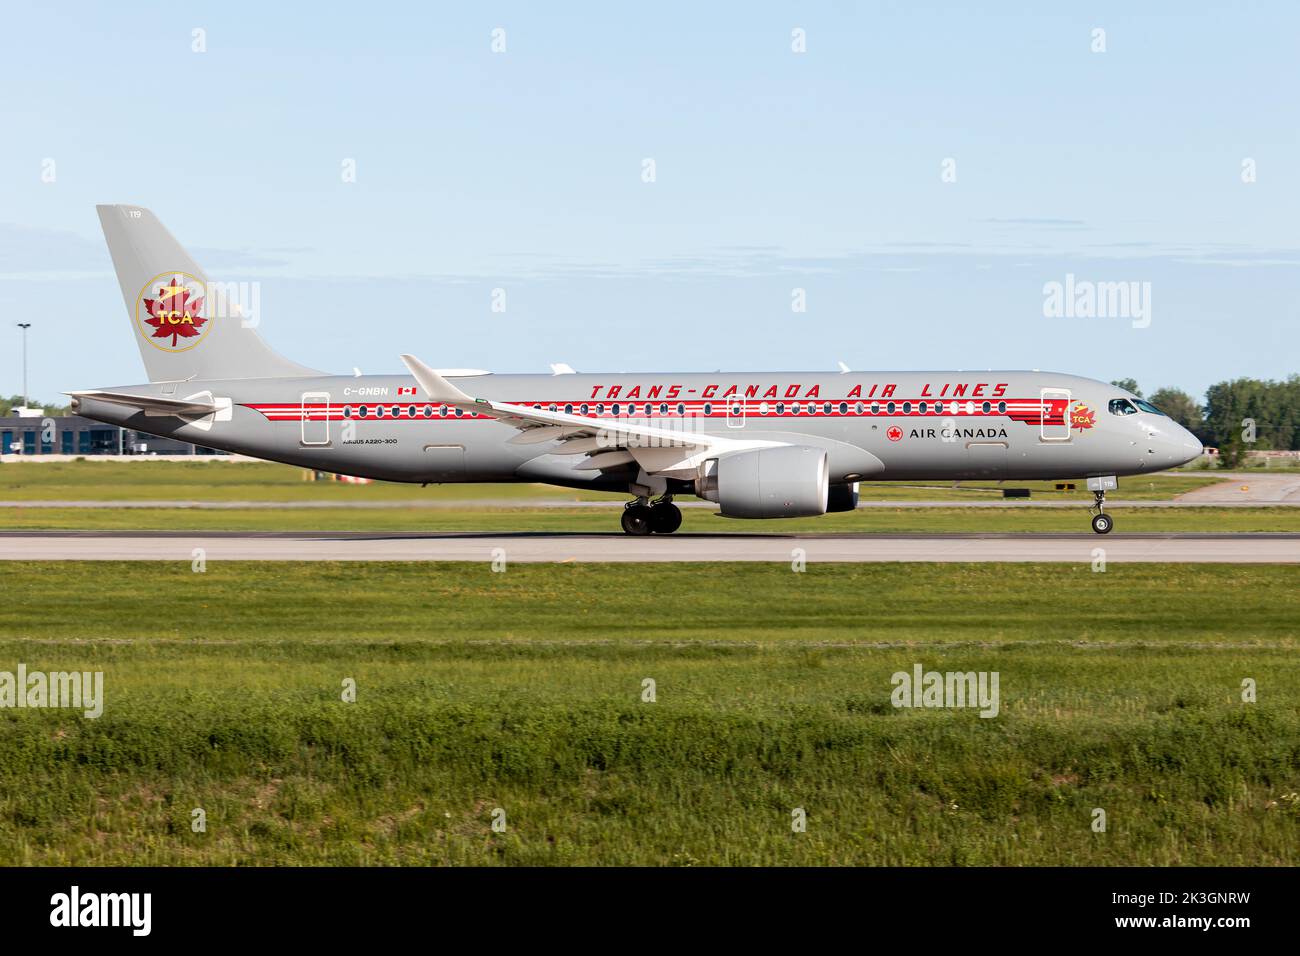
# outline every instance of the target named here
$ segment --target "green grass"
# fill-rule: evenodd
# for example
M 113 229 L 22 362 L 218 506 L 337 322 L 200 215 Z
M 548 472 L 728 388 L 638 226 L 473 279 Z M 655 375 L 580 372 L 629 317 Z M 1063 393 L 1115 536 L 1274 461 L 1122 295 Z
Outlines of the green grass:
M 760 565 L 520 566 L 496 575 L 484 565 L 210 563 L 202 575 L 183 564 L 0 564 L 0 668 L 104 670 L 105 716 L 91 721 L 66 711 L 0 710 L 0 864 L 563 864 L 1295 864 L 1300 861 L 1300 660 L 1295 651 L 1300 568 L 1124 565 L 1096 575 L 1086 568 L 1009 565 L 814 565 L 802 574 Z M 986 721 L 970 711 L 900 710 L 890 706 L 891 674 L 919 663 L 936 670 L 998 670 L 1002 714 Z M 1259 703 L 1241 702 L 1242 678 L 1258 681 Z M 807 810 L 808 832 L 790 832 L 792 808 Z M 207 833 L 190 832 L 192 808 L 207 811 Z M 1108 812 L 1108 832 L 1090 831 L 1095 807 Z M 344 679 L 357 681 L 356 703 L 339 699 Z M 506 810 L 506 833 L 489 827 L 496 807 Z M 656 681 L 656 702 L 642 701 L 643 679 Z
M 96 508 L 0 508 L 0 530 L 40 530 L 299 531 L 322 530 L 379 531 L 573 532 L 602 533 L 619 532 L 618 508 L 513 507 L 491 508 L 468 504 L 454 508 L 328 509 L 324 510 Z M 1078 508 L 873 508 L 812 518 L 751 521 L 720 518 L 709 508 L 685 508 L 681 533 L 754 533 L 909 532 L 1088 532 L 1089 511 L 1081 502 Z M 1287 507 L 1233 508 L 1177 508 L 1108 507 L 1118 532 L 1157 532 L 1300 531 L 1300 509 Z
M 32 565 L 0 561 L 0 637 L 31 639 L 350 642 L 423 640 L 762 641 L 934 643 L 1065 641 L 1144 642 L 1290 642 L 1300 617 L 1300 565 L 1247 566 L 1112 564 L 1106 573 L 1092 573 L 1090 565 L 970 564 L 812 564 L 800 575 L 783 565 L 714 564 L 570 565 L 511 564 L 506 573 L 494 573 L 483 563 L 283 562 L 208 562 L 206 573 L 192 573 L 189 563 L 55 562 Z
M 0 468 L 0 500 L 64 500 L 131 501 L 154 500 L 247 501 L 402 502 L 516 500 L 523 504 L 537 500 L 618 500 L 618 495 L 531 484 L 457 484 L 428 486 L 386 482 L 356 485 L 330 481 L 303 481 L 304 469 L 271 463 L 232 462 L 217 459 L 194 462 L 149 461 L 117 462 L 22 462 Z M 964 482 L 954 488 L 952 482 L 863 482 L 860 494 L 868 500 L 983 500 L 1000 498 L 1002 485 L 995 482 Z M 1170 473 L 1123 480 L 1116 496 L 1128 499 L 1164 499 L 1222 481 L 1211 475 Z M 1074 492 L 1056 492 L 1052 481 L 1008 482 L 1009 487 L 1030 488 L 1038 498 L 1092 501 L 1081 479 Z

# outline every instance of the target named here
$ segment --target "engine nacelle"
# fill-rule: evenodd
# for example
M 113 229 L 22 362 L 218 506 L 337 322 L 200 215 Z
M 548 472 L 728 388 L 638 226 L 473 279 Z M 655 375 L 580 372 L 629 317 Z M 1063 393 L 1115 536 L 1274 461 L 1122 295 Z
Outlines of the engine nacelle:
M 701 476 L 696 482 L 696 495 L 719 504 L 722 515 L 740 518 L 784 518 L 822 515 L 827 511 L 829 484 L 826 451 L 805 446 L 781 446 L 733 453 L 705 463 Z

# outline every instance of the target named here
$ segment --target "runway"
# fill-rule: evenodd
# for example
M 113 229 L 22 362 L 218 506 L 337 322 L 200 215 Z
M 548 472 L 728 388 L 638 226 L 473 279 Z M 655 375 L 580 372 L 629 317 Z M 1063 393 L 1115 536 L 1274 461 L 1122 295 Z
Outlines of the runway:
M 161 561 L 226 560 L 293 561 L 428 561 L 556 563 L 583 562 L 839 562 L 1091 562 L 1253 563 L 1300 563 L 1300 533 L 1148 533 L 1097 535 L 1091 533 L 815 534 L 792 535 L 737 533 L 634 537 L 621 534 L 304 532 L 168 532 L 0 531 L 0 561 L 93 560 Z

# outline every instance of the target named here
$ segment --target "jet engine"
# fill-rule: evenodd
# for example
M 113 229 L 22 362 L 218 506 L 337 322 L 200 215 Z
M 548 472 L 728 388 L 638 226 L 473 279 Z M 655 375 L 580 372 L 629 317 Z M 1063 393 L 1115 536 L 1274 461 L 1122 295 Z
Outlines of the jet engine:
M 826 513 L 829 493 L 827 455 L 823 449 L 804 446 L 779 446 L 748 451 L 739 451 L 705 462 L 696 484 L 696 496 L 720 504 L 721 515 L 740 518 L 778 518 L 814 516 Z

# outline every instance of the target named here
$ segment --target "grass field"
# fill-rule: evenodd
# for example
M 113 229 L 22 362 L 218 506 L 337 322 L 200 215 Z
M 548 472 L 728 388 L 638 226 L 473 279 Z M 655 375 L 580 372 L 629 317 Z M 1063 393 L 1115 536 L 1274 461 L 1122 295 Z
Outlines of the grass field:
M 1285 566 L 1123 565 L 1095 575 L 1086 566 L 958 565 L 812 565 L 805 574 L 763 565 L 515 565 L 502 575 L 474 565 L 212 563 L 198 575 L 187 564 L 0 564 L 0 669 L 103 670 L 107 703 L 98 721 L 57 710 L 0 710 L 0 863 L 967 864 L 1295 864 L 1300 861 L 1300 658 L 1296 654 L 1300 569 Z M 1000 672 L 1001 714 L 985 720 L 969 710 L 903 710 L 890 706 L 891 674 L 921 662 L 927 669 Z M 1244 677 L 1258 681 L 1258 703 L 1241 702 Z M 807 833 L 790 831 L 793 808 L 807 810 Z M 191 809 L 206 811 L 207 832 L 191 832 Z M 1106 810 L 1107 832 L 1091 831 L 1094 807 Z M 356 702 L 340 700 L 344 679 L 356 680 Z M 495 809 L 505 810 L 506 832 L 490 829 Z M 644 679 L 656 681 L 656 701 L 642 700 Z

